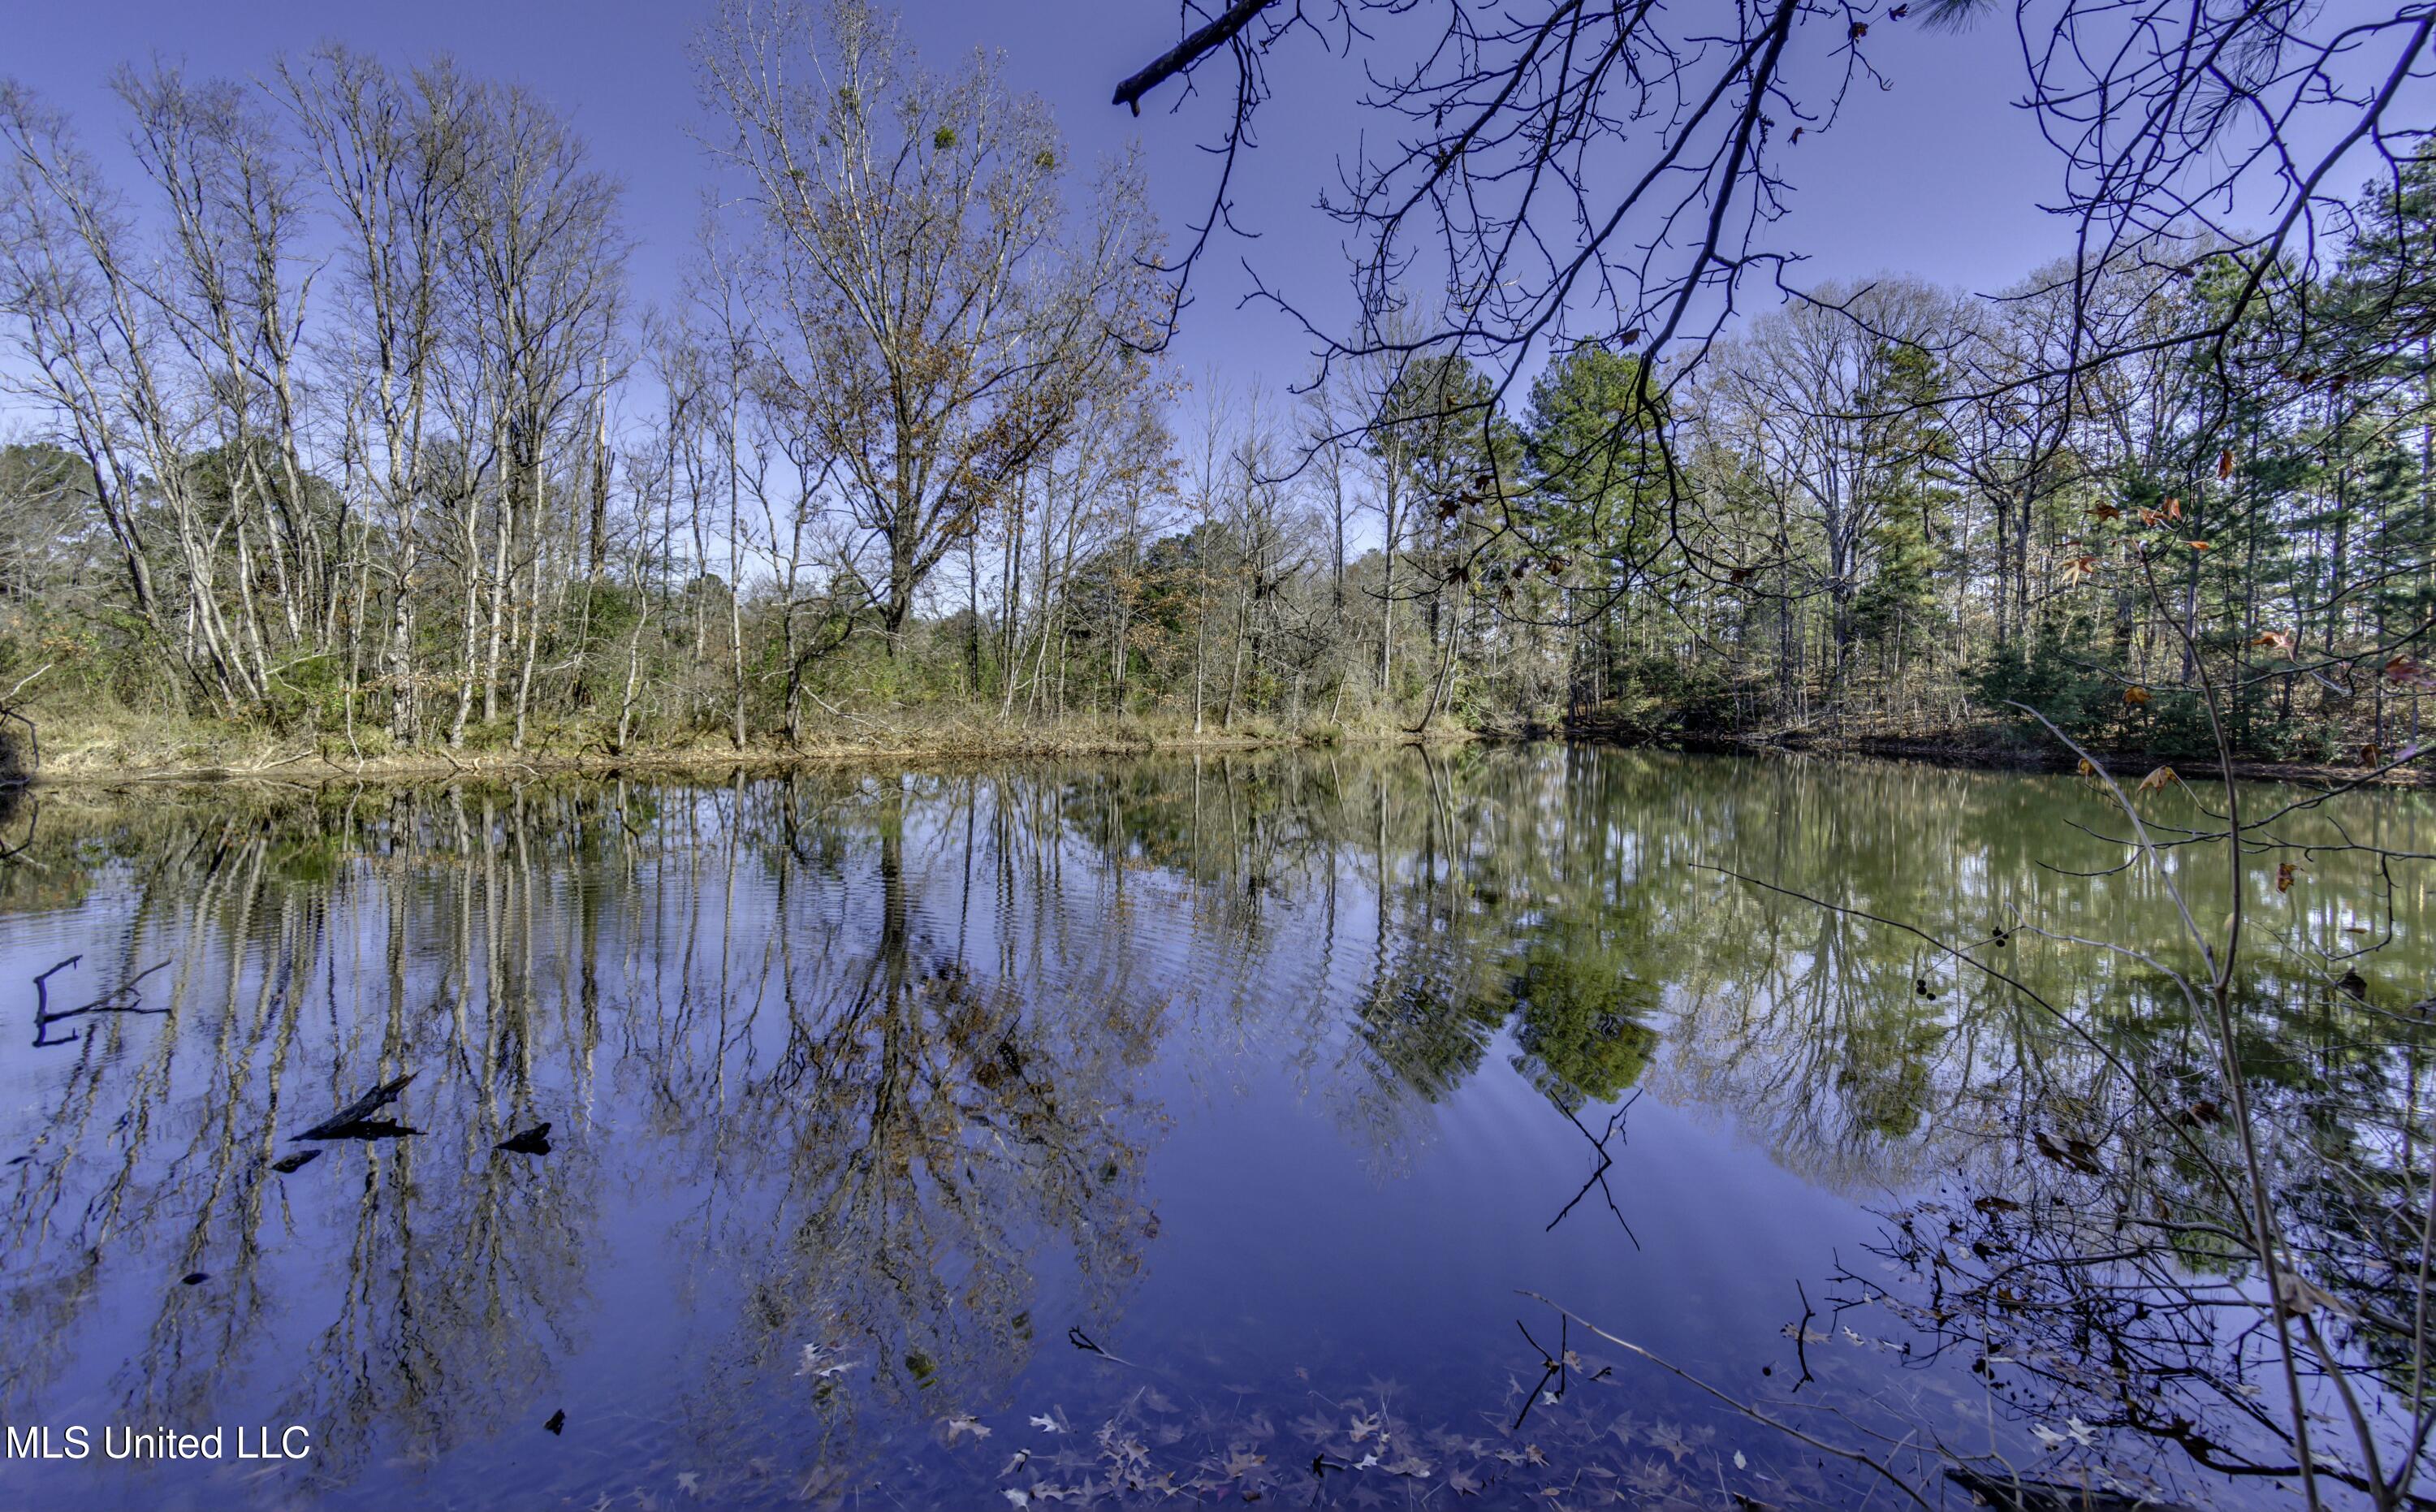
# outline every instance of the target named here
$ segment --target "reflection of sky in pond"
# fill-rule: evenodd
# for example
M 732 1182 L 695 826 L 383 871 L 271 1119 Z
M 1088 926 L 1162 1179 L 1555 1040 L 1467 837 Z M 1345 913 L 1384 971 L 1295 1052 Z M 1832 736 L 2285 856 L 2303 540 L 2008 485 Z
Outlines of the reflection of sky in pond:
M 312 1429 L 316 1453 L 302 1466 L 0 1464 L 0 1500 L 13 1505 L 648 1505 L 1155 1499 L 1168 1489 L 1355 1503 L 1562 1489 L 1555 1503 L 1860 1500 L 1866 1489 L 1650 1364 L 1575 1330 L 1562 1397 L 1531 1394 L 1559 1323 L 1531 1290 L 1735 1393 L 1782 1396 L 1804 1364 L 1785 1329 L 1818 1303 L 1804 1399 L 1867 1427 L 1929 1419 L 1949 1440 L 2035 1454 L 1960 1367 L 1906 1362 L 1882 1315 L 1825 1322 L 1831 1271 L 1865 1262 L 1893 1204 L 2010 1171 L 2028 1086 L 2077 1075 L 2069 1048 L 1896 931 L 1753 890 L 1694 864 L 1718 864 L 1971 938 L 2005 912 L 2148 940 L 2166 928 L 2150 882 L 2041 870 L 2109 864 L 2120 851 L 2059 821 L 2100 816 L 2069 783 L 1873 768 L 1818 769 L 1545 750 L 1156 761 L 983 773 L 283 793 L 183 790 L 124 802 L 52 794 L 26 864 L 0 875 L 0 973 L 19 984 L 72 953 L 45 1000 L 73 1007 L 163 960 L 132 1013 L 59 1020 L 78 1040 L 35 1051 L 27 990 L 0 1060 L 6 1278 L 0 1407 L 7 1423 Z M 2030 981 L 2149 1020 L 2158 993 L 2118 964 L 2018 939 L 2008 961 Z M 418 1137 L 333 1143 L 291 1174 L 268 1170 L 300 1130 L 382 1079 L 410 1071 L 392 1116 Z M 2273 927 L 2322 944 L 2387 905 L 2329 864 Z M 2409 929 L 2375 959 L 2397 983 L 2427 964 Z M 2380 828 L 2425 833 L 2422 799 L 2378 797 Z M 547 1157 L 493 1148 L 548 1120 Z

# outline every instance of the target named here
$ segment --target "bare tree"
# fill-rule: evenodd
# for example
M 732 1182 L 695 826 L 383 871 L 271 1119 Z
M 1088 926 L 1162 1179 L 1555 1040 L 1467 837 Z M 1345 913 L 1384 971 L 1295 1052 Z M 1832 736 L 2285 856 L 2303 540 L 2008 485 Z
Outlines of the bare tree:
M 1100 176 L 1101 199 L 1076 231 L 1063 204 L 1069 154 L 1039 101 L 1009 91 L 994 60 L 979 57 L 951 78 L 924 71 L 880 14 L 861 0 L 837 0 L 818 16 L 798 4 L 732 0 L 699 44 L 706 92 L 726 117 L 713 150 L 743 175 L 792 328 L 789 374 L 841 468 L 849 505 L 882 558 L 872 593 L 892 655 L 899 652 L 922 582 L 1064 428 L 1090 375 L 1154 318 L 1153 287 L 1143 275 L 1154 235 L 1133 167 L 1118 164 Z
M 400 78 L 372 59 L 332 44 L 303 65 L 278 65 L 279 91 L 306 136 L 341 227 L 343 292 L 353 317 L 333 336 L 358 388 L 348 407 L 369 418 L 369 473 L 395 554 L 387 561 L 390 600 L 384 654 L 394 740 L 410 744 L 418 730 L 413 589 L 419 559 L 418 518 L 433 363 L 444 338 L 443 299 L 448 231 L 461 180 L 472 99 L 471 87 L 443 63 Z

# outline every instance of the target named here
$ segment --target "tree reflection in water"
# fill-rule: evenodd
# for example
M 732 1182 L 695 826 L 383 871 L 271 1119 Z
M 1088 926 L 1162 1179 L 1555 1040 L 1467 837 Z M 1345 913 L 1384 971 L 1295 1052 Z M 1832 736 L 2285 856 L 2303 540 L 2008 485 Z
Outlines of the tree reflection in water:
M 1731 882 L 1718 865 L 1965 938 L 2022 914 L 2136 943 L 2169 927 L 2141 877 L 2076 878 L 2114 852 L 2062 822 L 2096 802 L 2062 781 L 1539 749 L 1221 757 L 939 773 L 799 773 L 786 777 L 51 795 L 27 855 L 0 871 L 0 965 L 18 982 L 80 952 L 53 989 L 82 1002 L 148 969 L 148 1018 L 96 1014 L 75 1043 L 8 1051 L 5 1198 L 0 1417 L 28 1421 L 312 1424 L 310 1467 L 211 1482 L 228 1499 L 375 1504 L 401 1471 L 443 1500 L 707 1494 L 728 1501 L 1194 1489 L 1347 1497 L 1612 1492 L 1644 1502 L 1859 1501 L 1868 1491 L 1620 1356 L 1583 1363 L 1505 1438 L 1538 1361 L 1514 1340 L 1515 1287 L 1558 1292 L 1605 1322 L 1626 1312 L 1745 1389 L 1800 1379 L 1863 1436 L 1918 1415 L 1995 1410 L 1949 1306 L 1902 1280 L 1998 1299 L 1969 1243 L 2021 1244 L 2032 1203 L 2085 1215 L 2098 1198 L 2023 1141 L 2068 1126 L 2143 1151 L 2140 1202 L 2174 1203 L 2166 1131 L 2138 1125 L 2123 1065 L 2201 1104 L 2207 1072 L 2176 1009 L 2122 963 L 2015 934 L 2008 969 L 2102 1018 L 2110 1059 L 1992 983 L 1941 969 L 1903 931 Z M 2424 1107 L 2424 1045 L 2354 1024 L 2299 969 L 2261 984 L 2255 1027 L 2280 1053 L 2281 1125 L 2372 1184 Z M 2392 925 L 2372 992 L 2398 1001 L 2430 965 L 2410 899 L 2331 862 L 2276 913 L 2293 962 Z M 2050 1400 L 2008 1398 L 1974 1445 L 2035 1457 L 2061 1418 L 2153 1431 L 2169 1396 L 2093 1395 L 2087 1322 L 2138 1294 L 2058 1300 Z M 1780 1332 L 1846 1251 L 1813 1227 L 1826 1212 L 1855 1246 L 1882 1231 L 1865 1203 L 1895 1213 L 1878 1270 L 1838 1294 L 1879 1300 L 1883 1341 Z M 2356 1306 L 2400 1307 L 2415 1237 L 2329 1196 L 2319 1231 L 2357 1270 Z M 288 1138 L 373 1085 L 409 1072 L 402 1138 L 343 1142 L 287 1174 Z M 172 1485 L 97 1466 L 8 1468 L 12 1499 L 82 1505 Z M 1635 1088 L 1647 1095 L 1605 1151 L 1638 1251 L 1595 1199 L 1540 1231 L 1601 1156 L 1584 1146 Z M 1364 1254 L 1375 1273 L 1316 1314 L 1332 1254 Z M 2376 799 L 2390 835 L 2427 835 L 2426 799 Z M 1376 1239 L 1408 1221 L 1433 1236 L 1425 1258 Z M 493 1148 L 547 1120 L 548 1156 Z M 2158 1262 L 2206 1275 L 2203 1233 Z M 565 1440 L 533 1436 L 565 1405 Z

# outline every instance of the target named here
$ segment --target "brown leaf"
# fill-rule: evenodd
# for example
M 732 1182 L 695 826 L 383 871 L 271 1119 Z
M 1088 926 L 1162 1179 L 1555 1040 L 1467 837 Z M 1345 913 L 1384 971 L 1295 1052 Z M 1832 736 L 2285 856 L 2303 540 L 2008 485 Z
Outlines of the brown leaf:
M 2383 675 L 2392 680 L 2408 685 L 2426 686 L 2436 686 L 2436 680 L 2432 680 L 2425 668 L 2414 659 L 2407 655 L 2396 655 L 2383 667 Z
M 2161 790 L 2168 784 L 2180 780 L 2170 766 L 2161 765 L 2153 770 L 2141 780 L 2137 787 L 2137 791 L 2146 792 Z
M 2152 695 L 2147 687 L 2135 685 L 2126 689 L 2123 696 L 2123 702 L 2129 705 L 2142 705 L 2150 702 Z
M 2220 452 L 2218 467 L 2218 475 L 2220 479 L 2228 478 L 2233 470 L 2234 459 L 2230 448 Z
M 2034 1145 L 2042 1155 L 2054 1161 L 2088 1174 L 2100 1174 L 2102 1169 L 2094 1161 L 2095 1148 L 2085 1140 L 2070 1138 L 2060 1143 L 2044 1130 L 2036 1130 L 2034 1134 Z

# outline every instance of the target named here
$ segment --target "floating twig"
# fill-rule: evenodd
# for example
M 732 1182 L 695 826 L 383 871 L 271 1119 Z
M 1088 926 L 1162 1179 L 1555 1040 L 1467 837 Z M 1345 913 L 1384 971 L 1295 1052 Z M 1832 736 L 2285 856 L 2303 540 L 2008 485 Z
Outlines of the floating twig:
M 139 1016 L 161 1016 L 169 1012 L 168 1008 L 148 1008 L 141 1004 L 140 983 L 170 964 L 165 960 L 141 971 L 106 994 L 78 1007 L 54 1011 L 47 1007 L 47 979 L 78 965 L 82 959 L 79 953 L 58 963 L 33 979 L 37 996 L 37 1026 L 33 1048 L 48 1048 L 74 1043 L 84 1037 L 81 1032 L 52 1037 L 49 1033 L 51 1026 L 66 1019 L 96 1014 L 124 1014 Z

